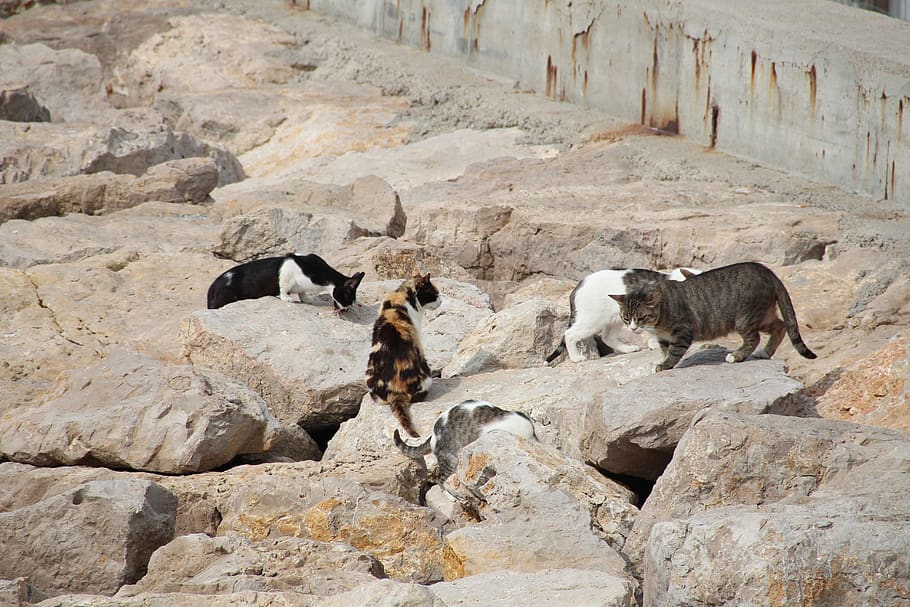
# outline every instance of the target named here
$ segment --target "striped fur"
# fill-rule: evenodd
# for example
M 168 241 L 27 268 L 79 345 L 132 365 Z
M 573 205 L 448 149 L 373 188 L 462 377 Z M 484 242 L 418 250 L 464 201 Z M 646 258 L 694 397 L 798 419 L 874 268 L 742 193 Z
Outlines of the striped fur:
M 677 364 L 693 342 L 718 338 L 733 332 L 739 333 L 743 340 L 742 346 L 726 356 L 727 362 L 741 362 L 750 356 L 758 346 L 761 332 L 770 334 L 767 344 L 754 355 L 760 358 L 771 358 L 784 337 L 788 335 L 797 352 L 812 360 L 817 356 L 805 345 L 799 332 L 795 311 L 785 286 L 771 270 L 759 263 L 745 262 L 717 268 L 689 278 L 682 282 L 660 281 L 638 288 L 627 295 L 611 295 L 620 305 L 621 316 L 631 330 L 654 329 L 666 359 L 657 366 L 657 371 L 671 369 Z M 783 321 L 776 315 L 779 308 Z
M 366 372 L 366 382 L 373 400 L 386 402 L 402 426 L 411 436 L 420 436 L 412 423 L 409 409 L 411 403 L 425 399 L 432 381 L 430 369 L 425 357 L 421 336 L 424 309 L 438 304 L 439 292 L 427 276 L 418 275 L 404 282 L 384 300 L 373 329 L 372 346 Z

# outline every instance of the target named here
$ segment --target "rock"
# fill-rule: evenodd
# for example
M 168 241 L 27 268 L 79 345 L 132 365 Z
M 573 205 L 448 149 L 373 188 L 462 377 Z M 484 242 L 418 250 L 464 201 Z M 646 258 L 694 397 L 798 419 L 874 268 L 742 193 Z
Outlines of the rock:
M 34 221 L 10 220 L 0 225 L 0 264 L 19 269 L 25 269 L 44 264 L 64 264 L 119 251 L 128 260 L 114 262 L 109 258 L 103 259 L 117 269 L 121 269 L 144 254 L 151 256 L 156 253 L 175 254 L 203 253 L 211 260 L 210 250 L 214 243 L 211 224 L 197 206 L 150 202 L 132 208 L 101 216 L 69 215 L 65 217 L 45 217 Z M 197 301 L 205 302 L 204 291 Z M 160 275 L 169 275 L 159 270 Z M 217 262 L 220 268 L 224 262 Z
M 316 477 L 312 479 L 276 478 L 259 475 L 248 484 L 236 488 L 230 497 L 220 508 L 223 518 L 218 534 L 236 533 L 255 541 L 278 536 L 302 537 L 325 542 L 343 542 L 371 555 L 381 562 L 387 575 L 399 580 L 429 583 L 442 579 L 442 539 L 432 511 L 409 503 L 402 499 L 385 493 L 370 491 L 358 483 L 334 476 Z
M 218 175 L 214 161 L 210 158 L 193 158 L 166 162 L 151 168 L 140 178 L 106 172 L 61 178 L 35 179 L 6 186 L 0 196 L 0 223 L 13 219 L 33 219 L 76 212 L 88 214 L 102 214 L 124 209 L 149 201 L 199 203 L 208 199 L 208 193 L 217 185 Z
M 805 508 L 776 504 L 766 507 L 732 507 L 696 515 L 684 520 L 672 520 L 655 525 L 645 560 L 644 606 L 680 604 L 740 605 L 744 602 L 763 605 L 788 604 L 872 605 L 893 603 L 896 596 L 907 596 L 910 570 L 904 557 L 909 544 L 902 534 L 904 525 L 896 520 L 868 520 L 867 516 L 845 518 L 837 505 Z M 865 580 L 859 588 L 853 580 Z
M 218 184 L 223 185 L 244 178 L 243 168 L 235 157 L 226 150 L 200 141 L 185 133 L 176 132 L 164 124 L 160 115 L 148 109 L 125 110 L 110 110 L 98 119 L 104 123 L 97 125 L 82 123 L 12 123 L 0 133 L 0 150 L 4 150 L 5 161 L 0 172 L 0 182 L 9 183 L 44 177 L 62 177 L 107 171 L 122 174 L 142 175 L 151 167 L 168 161 L 197 157 L 212 157 L 218 170 Z
M 601 571 L 563 568 L 527 573 L 511 571 L 497 571 L 475 575 L 449 582 L 438 583 L 430 587 L 433 593 L 445 602 L 448 607 L 483 605 L 487 607 L 510 607 L 516 605 L 527 607 L 548 607 L 554 605 L 571 605 L 575 607 L 634 607 L 636 584 L 626 576 L 620 576 Z
M 230 594 L 242 591 L 273 592 L 292 591 L 315 596 L 329 596 L 350 590 L 384 575 L 381 564 L 371 556 L 341 543 L 327 543 L 292 537 L 281 537 L 254 542 L 239 536 L 208 537 L 202 533 L 178 537 L 154 552 L 149 561 L 147 574 L 134 585 L 121 587 L 116 597 L 130 597 L 148 593 Z
M 35 97 L 27 86 L 7 86 L 0 91 L 0 120 L 20 122 L 50 122 L 50 112 Z
M 216 212 L 227 218 L 222 228 L 221 243 L 215 250 L 218 255 L 239 261 L 246 261 L 264 256 L 284 254 L 289 251 L 302 252 L 315 251 L 324 255 L 332 253 L 341 246 L 361 236 L 400 236 L 404 231 L 406 220 L 398 196 L 384 181 L 374 177 L 364 177 L 345 187 L 300 182 L 283 182 L 279 187 L 231 197 L 229 188 L 219 190 Z
M 204 15 L 191 15 L 172 17 L 169 21 L 171 28 L 166 31 L 154 34 L 135 49 L 122 69 L 114 69 L 113 90 L 124 96 L 130 105 L 149 104 L 162 92 L 212 92 L 223 89 L 248 88 L 268 84 L 285 84 L 298 75 L 293 50 L 298 44 L 294 37 L 276 27 L 236 15 L 213 13 Z
M 45 598 L 32 588 L 27 577 L 19 577 L 12 580 L 0 580 L 0 604 L 18 607 L 35 603 Z
M 461 343 L 451 362 L 443 369 L 443 376 L 469 375 L 494 369 L 540 367 L 544 366 L 546 357 L 558 342 L 568 323 L 569 313 L 567 306 L 560 306 L 542 299 L 531 299 L 498 312 L 481 324 Z
M 356 306 L 340 317 L 336 316 L 326 298 L 312 300 L 320 305 L 288 303 L 274 298 L 240 301 L 220 309 L 195 313 L 186 319 L 181 331 L 186 355 L 193 363 L 218 369 L 250 386 L 261 394 L 277 417 L 284 423 L 310 427 L 337 424 L 355 415 L 366 390 L 364 376 L 370 347 L 372 326 L 378 314 L 378 304 Z M 424 344 L 432 368 L 444 365 L 471 324 L 491 313 L 483 294 L 474 287 L 444 279 L 435 281 L 443 296 L 439 308 L 427 313 Z M 381 283 L 361 283 L 357 299 L 362 302 L 378 301 L 399 285 L 400 280 Z
M 586 567 L 620 577 L 624 575 L 625 563 L 621 556 L 605 542 L 594 535 L 584 525 L 581 516 L 563 515 L 542 520 L 527 517 L 523 520 L 487 521 L 453 531 L 445 537 L 443 574 L 446 582 L 480 574 L 506 570 L 515 572 L 530 573 L 553 569 L 575 569 Z
M 618 551 L 622 549 L 638 512 L 635 495 L 626 488 L 604 477 L 593 469 L 547 445 L 517 438 L 507 433 L 494 432 L 483 436 L 460 451 L 458 469 L 447 483 L 448 488 L 468 510 L 474 512 L 484 521 L 495 521 L 557 518 L 568 513 L 587 515 L 586 528 Z
M 805 395 L 811 399 L 813 406 L 822 417 L 845 420 L 897 429 L 906 432 L 910 431 L 910 410 L 908 406 L 910 379 L 910 336 L 896 336 L 882 348 L 868 357 L 858 361 L 852 367 L 835 371 L 830 377 L 809 389 Z
M 379 580 L 362 586 L 354 590 L 327 599 L 320 603 L 319 607 L 445 607 L 448 605 L 437 597 L 431 589 L 417 584 L 396 582 L 391 580 Z
M 8 579 L 27 575 L 35 587 L 48 596 L 72 592 L 112 594 L 123 584 L 136 582 L 144 573 L 147 561 L 154 550 L 173 538 L 176 498 L 162 487 L 147 481 L 92 481 L 68 492 L 10 512 L 0 513 L 0 535 L 5 549 L 0 553 L 0 578 Z
M 0 76 L 0 89 L 17 88 L 22 85 L 27 86 L 33 97 L 32 107 L 38 110 L 37 117 L 46 116 L 40 121 L 75 122 L 84 120 L 86 114 L 95 113 L 101 108 L 108 107 L 105 99 L 101 65 L 96 56 L 71 48 L 56 50 L 44 44 L 37 43 L 25 45 L 9 44 L 0 45 L 0 61 L 5 67 Z M 37 120 L 23 120 L 23 122 L 34 122 Z
M 429 272 L 433 276 L 442 276 L 462 282 L 468 281 L 471 277 L 463 268 L 441 259 L 430 250 L 404 241 L 386 237 L 362 237 L 354 240 L 340 247 L 333 257 L 337 260 L 336 269 L 350 275 L 357 271 L 364 271 L 366 281 L 399 280 L 413 275 L 416 270 L 424 274 Z
M 199 472 L 221 466 L 240 454 L 266 452 L 278 431 L 277 423 L 257 394 L 216 372 L 185 366 L 172 366 L 135 352 L 117 351 L 96 366 L 76 370 L 70 373 L 41 404 L 7 413 L 0 427 L 0 443 L 3 456 L 11 460 L 39 465 L 101 464 L 111 467 L 171 473 Z
M 459 180 L 431 182 L 401 194 L 409 222 L 406 239 L 436 249 L 439 255 L 473 271 L 476 277 L 491 280 L 520 280 L 537 272 L 576 280 L 592 272 L 611 267 L 640 267 L 715 266 L 747 259 L 760 259 L 775 266 L 822 258 L 826 245 L 838 239 L 837 213 L 781 206 L 773 196 L 751 196 L 748 203 L 732 213 L 728 184 L 708 181 L 700 182 L 697 216 L 678 204 L 654 204 L 653 200 L 677 200 L 687 197 L 674 182 L 629 179 L 636 172 L 631 146 L 595 143 L 565 153 L 552 160 L 502 158 L 473 166 Z M 601 215 L 605 199 L 610 201 L 610 215 Z
M 714 411 L 698 418 L 687 432 L 639 516 L 624 549 L 634 564 L 644 556 L 645 604 L 667 604 L 698 591 L 706 602 L 733 604 L 738 596 L 780 596 L 785 605 L 804 592 L 829 589 L 837 604 L 852 604 L 841 583 L 855 577 L 880 580 L 873 571 L 885 562 L 901 563 L 901 558 L 887 556 L 894 550 L 906 552 L 906 538 L 900 547 L 892 541 L 900 535 L 892 526 L 906 514 L 910 485 L 908 481 L 908 438 L 899 432 L 834 421 L 765 415 L 756 416 Z M 698 572 L 682 573 L 686 562 L 699 558 Z M 890 579 L 906 579 L 906 574 L 896 570 L 885 574 Z M 876 605 L 875 593 L 883 591 L 873 584 L 869 600 Z M 817 590 L 803 586 L 806 580 L 818 580 Z M 846 541 L 858 534 L 866 539 Z
M 784 363 L 778 359 L 764 360 L 752 359 L 732 365 L 723 361 L 727 350 L 710 349 L 692 352 L 674 369 L 629 382 L 617 388 L 609 388 L 588 402 L 582 423 L 580 449 L 586 461 L 602 470 L 654 480 L 660 476 L 672 457 L 674 449 L 695 415 L 704 410 L 709 409 L 755 414 L 786 411 L 790 401 L 802 387 L 800 383 L 786 376 Z M 660 357 L 660 350 L 649 354 Z
M 58 596 L 42 602 L 42 607 L 154 607 L 160 605 L 168 605 L 168 607 L 235 607 L 239 605 L 248 605 L 258 607 L 314 607 L 314 596 L 292 592 L 267 592 L 241 591 L 233 594 L 205 595 L 178 593 L 145 593 L 132 597 L 106 597 L 97 595 L 73 594 Z

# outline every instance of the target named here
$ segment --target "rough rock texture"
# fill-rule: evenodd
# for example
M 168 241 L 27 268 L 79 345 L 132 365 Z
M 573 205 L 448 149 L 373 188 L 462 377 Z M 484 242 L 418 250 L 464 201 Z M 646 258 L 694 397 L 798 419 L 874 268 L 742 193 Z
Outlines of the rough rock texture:
M 163 488 L 149 481 L 125 480 L 89 482 L 65 493 L 22 508 L 0 514 L 0 532 L 4 549 L 0 555 L 0 578 L 5 579 L 27 576 L 33 585 L 48 596 L 70 592 L 113 594 L 122 584 L 135 582 L 143 575 L 149 558 L 154 550 L 173 538 L 176 498 Z
M 300 538 L 282 537 L 254 542 L 239 536 L 210 537 L 202 534 L 180 536 L 154 552 L 148 564 L 148 572 L 138 583 L 121 588 L 116 596 L 127 597 L 152 592 L 208 594 L 229 594 L 241 591 L 274 592 L 291 591 L 320 596 L 338 594 L 383 576 L 382 565 L 372 557 L 345 544 L 320 542 Z
M 546 357 L 559 341 L 568 321 L 569 311 L 567 306 L 560 306 L 541 299 L 532 299 L 502 310 L 477 327 L 460 345 L 452 360 L 443 370 L 443 376 L 469 375 L 484 371 L 506 368 L 526 368 L 544 365 Z
M 415 584 L 408 584 L 396 582 L 389 580 L 381 580 L 364 585 L 355 590 L 332 597 L 321 603 L 319 607 L 365 607 L 369 606 L 384 607 L 397 607 L 401 606 L 414 607 L 446 607 L 446 603 L 436 597 L 431 589 Z
M 208 199 L 208 195 L 217 184 L 218 174 L 214 161 L 209 158 L 192 158 L 166 162 L 152 167 L 142 176 L 119 175 L 108 172 L 64 178 L 35 179 L 5 186 L 0 194 L 0 223 L 13 219 L 33 219 L 76 212 L 92 215 L 111 212 L 151 201 L 200 203 Z
M 695 415 L 707 409 L 714 409 L 754 414 L 786 411 L 790 399 L 803 385 L 784 374 L 785 364 L 779 360 L 750 360 L 734 364 L 724 362 L 725 350 L 710 349 L 691 353 L 673 369 L 645 378 L 631 381 L 619 387 L 608 389 L 589 401 L 583 417 L 580 449 L 586 461 L 602 470 L 654 480 L 660 476 L 673 454 L 675 448 Z
M 0 423 L 0 455 L 11 460 L 40 465 L 72 465 L 86 463 L 111 467 L 171 473 L 186 473 L 204 471 L 223 465 L 238 455 L 267 451 L 278 433 L 278 424 L 260 397 L 247 387 L 231 381 L 219 373 L 188 366 L 172 366 L 135 352 L 117 351 L 97 365 L 74 371 L 60 383 L 44 402 L 28 408 L 8 411 Z M 309 455 L 319 457 L 318 448 Z
M 465 607 L 481 604 L 490 607 L 509 607 L 515 605 L 527 607 L 547 607 L 553 605 L 571 605 L 577 607 L 635 607 L 635 585 L 627 577 L 614 575 L 603 571 L 560 568 L 526 573 L 511 571 L 499 571 L 480 574 L 454 581 L 435 584 L 431 588 L 433 593 L 451 607 Z
M 428 583 L 442 579 L 442 539 L 432 511 L 409 503 L 402 499 L 385 493 L 371 491 L 351 480 L 329 477 L 297 480 L 280 478 L 259 477 L 248 485 L 236 488 L 229 500 L 220 506 L 223 518 L 218 534 L 236 533 L 255 541 L 278 536 L 302 537 L 325 542 L 343 542 L 371 555 L 381 562 L 387 575 L 395 579 Z
M 836 604 L 889 603 L 894 597 L 910 596 L 910 571 L 902 555 L 907 551 L 907 538 L 897 530 L 907 515 L 908 475 L 907 461 L 910 451 L 907 437 L 899 432 L 834 421 L 712 412 L 698 419 L 682 440 L 673 461 L 659 481 L 634 526 L 625 550 L 634 563 L 644 551 L 645 605 L 676 604 L 692 601 L 725 605 L 741 604 L 743 597 L 762 605 L 790 604 L 808 597 Z M 857 587 L 855 579 L 868 580 Z
M 22 122 L 45 122 L 50 121 L 50 112 L 35 97 L 28 87 L 24 86 L 18 87 L 0 86 L 0 120 Z

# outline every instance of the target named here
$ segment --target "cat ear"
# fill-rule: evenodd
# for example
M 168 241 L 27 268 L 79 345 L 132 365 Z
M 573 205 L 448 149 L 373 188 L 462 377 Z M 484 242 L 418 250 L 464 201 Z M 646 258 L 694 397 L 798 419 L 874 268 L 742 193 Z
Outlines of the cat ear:
M 420 279 L 422 277 L 418 269 L 415 267 L 412 272 L 412 278 L 416 279 Z
M 687 268 L 680 267 L 679 270 L 682 275 L 686 278 L 690 278 L 696 275 L 696 273 Z
M 625 300 L 626 296 L 624 295 L 619 295 L 609 294 L 609 297 L 613 299 L 619 303 L 619 304 L 623 304 Z
M 431 277 L 429 272 L 426 275 L 422 277 L 423 280 L 427 282 L 429 282 Z
M 346 282 L 347 286 L 355 288 L 358 287 L 365 275 L 365 273 L 361 271 L 356 273 L 349 279 Z

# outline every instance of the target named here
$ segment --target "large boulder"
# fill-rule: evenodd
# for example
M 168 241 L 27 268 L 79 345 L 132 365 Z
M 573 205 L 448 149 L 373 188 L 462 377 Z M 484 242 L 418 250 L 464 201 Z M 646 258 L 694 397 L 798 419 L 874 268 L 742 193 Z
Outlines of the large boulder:
M 4 121 L 27 122 L 50 122 L 50 112 L 35 97 L 29 87 L 4 84 L 0 84 L 0 120 Z
M 77 488 L 29 506 L 0 514 L 0 534 L 4 548 L 0 553 L 0 579 L 28 576 L 32 584 L 42 593 L 50 596 L 70 592 L 113 594 L 120 586 L 137 581 L 145 572 L 148 560 L 155 549 L 171 540 L 174 530 L 175 497 L 160 486 L 148 481 L 135 479 L 89 482 Z
M 212 158 L 191 158 L 166 162 L 152 167 L 141 177 L 104 172 L 70 177 L 38 179 L 7 185 L 0 194 L 0 223 L 13 219 L 34 219 L 47 216 L 56 216 L 74 212 L 89 214 L 103 214 L 131 207 L 148 201 L 200 203 L 206 201 L 210 192 L 217 184 L 219 174 Z
M 278 425 L 259 396 L 247 387 L 233 382 L 219 373 L 189 366 L 173 366 L 134 352 L 117 351 L 97 365 L 72 371 L 40 405 L 8 411 L 0 423 L 0 455 L 11 460 L 40 465 L 100 464 L 111 467 L 171 473 L 197 472 L 219 467 L 241 454 L 266 452 L 278 434 Z M 318 458 L 321 454 L 312 442 L 309 451 L 300 455 Z
M 9 183 L 44 177 L 62 177 L 107 171 L 140 176 L 151 167 L 167 161 L 196 157 L 211 157 L 218 169 L 218 184 L 222 185 L 242 179 L 245 175 L 239 161 L 228 151 L 197 139 L 185 133 L 175 131 L 164 123 L 162 117 L 154 111 L 141 109 L 111 110 L 100 119 L 99 124 L 81 123 L 9 123 L 9 127 L 0 131 L 0 147 L 7 159 L 0 172 L 0 182 Z
M 14 89 L 26 85 L 34 98 L 50 115 L 49 119 L 67 122 L 84 121 L 87 114 L 94 113 L 107 106 L 100 62 L 96 56 L 73 48 L 55 50 L 44 44 L 35 43 L 26 45 L 10 44 L 0 44 L 0 64 L 5 65 L 0 75 L 0 89 Z M 36 117 L 43 117 L 40 110 Z
M 756 414 L 786 411 L 790 402 L 802 387 L 801 383 L 787 376 L 784 363 L 778 359 L 764 360 L 752 359 L 734 364 L 724 362 L 726 349 L 704 349 L 691 353 L 673 369 L 607 389 L 588 401 L 582 422 L 580 449 L 586 461 L 605 471 L 653 480 L 659 477 L 670 460 L 676 447 L 695 415 L 707 409 Z M 649 354 L 660 356 L 658 350 Z
M 512 607 L 519 604 L 525 607 L 549 607 L 555 605 L 570 605 L 574 607 L 633 607 L 637 604 L 635 599 L 636 584 L 626 576 L 613 574 L 606 571 L 563 568 L 529 572 L 503 570 L 490 572 L 436 584 L 430 587 L 433 593 L 445 602 L 448 607 L 467 607 L 478 605 L 489 607 Z
M 443 371 L 443 376 L 469 375 L 485 371 L 498 369 L 540 367 L 545 365 L 545 359 L 559 341 L 568 323 L 569 313 L 568 306 L 553 303 L 543 299 L 530 299 L 500 311 L 476 327 L 470 335 L 459 344 L 458 350 Z
M 278 478 L 266 475 L 258 475 L 242 486 L 238 486 L 219 507 L 223 518 L 218 530 L 219 535 L 238 534 L 254 541 L 281 536 L 301 537 L 326 542 L 342 542 L 369 554 L 381 562 L 387 575 L 399 580 L 429 583 L 442 579 L 442 538 L 434 512 L 383 492 L 373 491 L 354 481 L 336 476 L 316 476 L 312 478 Z
M 632 563 L 641 563 L 645 582 L 645 606 L 695 602 L 722 605 L 741 604 L 744 599 L 764 604 L 791 604 L 805 599 L 826 604 L 888 604 L 910 576 L 906 555 L 909 540 L 900 530 L 910 504 L 910 441 L 900 432 L 835 421 L 766 415 L 756 416 L 711 411 L 697 419 L 680 443 L 669 467 L 656 484 L 624 548 Z M 866 580 L 859 588 L 852 580 Z
M 134 585 L 122 587 L 117 594 L 118 598 L 156 592 L 197 594 L 201 595 L 234 593 L 242 591 L 273 592 L 292 591 L 315 596 L 329 596 L 349 590 L 384 576 L 382 566 L 374 557 L 341 543 L 328 543 L 293 537 L 277 537 L 254 542 L 237 535 L 212 537 L 202 534 L 179 536 L 152 554 L 146 575 Z

